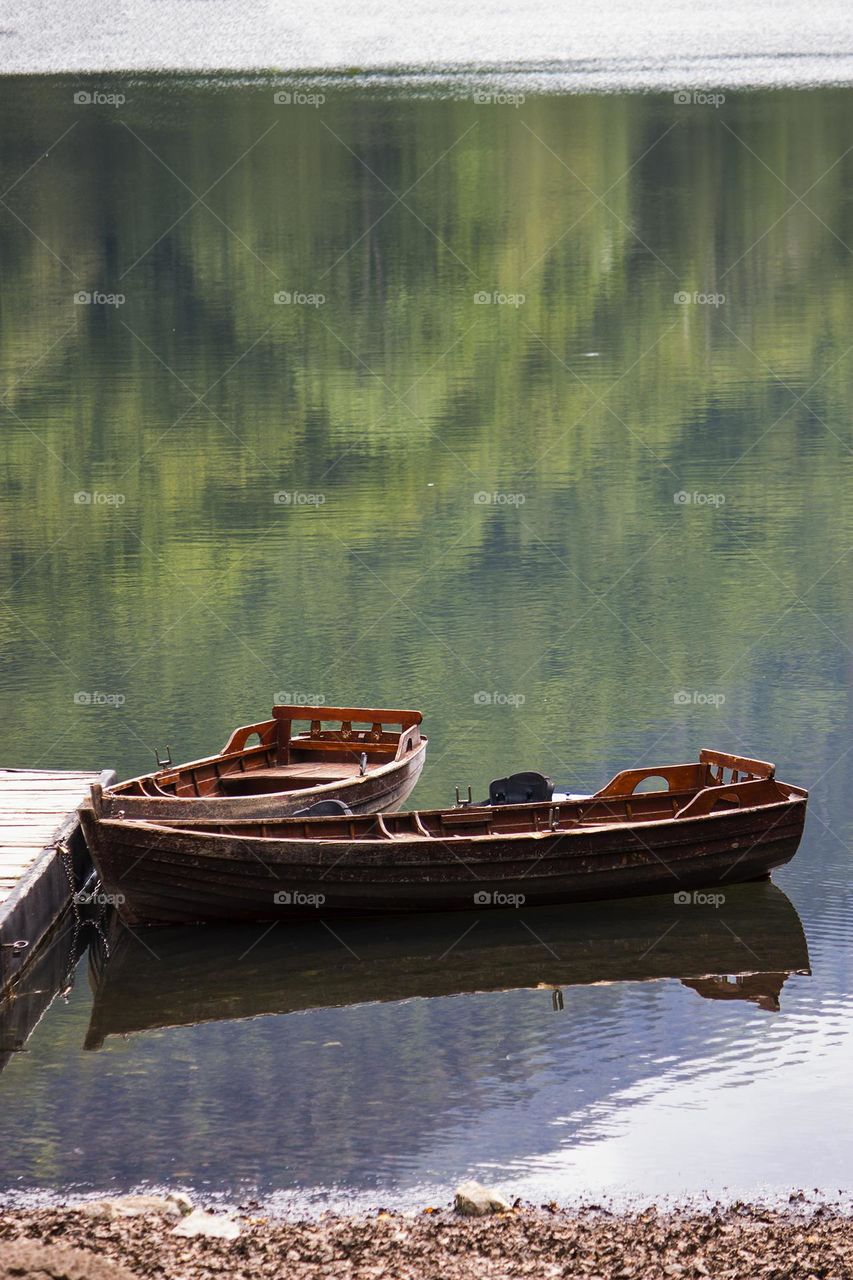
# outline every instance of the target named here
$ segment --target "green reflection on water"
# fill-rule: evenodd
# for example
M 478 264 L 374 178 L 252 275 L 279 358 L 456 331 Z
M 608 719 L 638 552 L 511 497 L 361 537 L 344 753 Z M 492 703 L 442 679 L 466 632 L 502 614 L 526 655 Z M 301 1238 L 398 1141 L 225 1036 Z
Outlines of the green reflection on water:
M 562 775 L 575 763 L 615 757 L 670 728 L 686 745 L 700 735 L 765 751 L 782 741 L 800 698 L 828 724 L 848 625 L 850 509 L 839 486 L 850 463 L 849 165 L 844 93 L 741 95 L 717 110 L 655 97 L 531 98 L 522 109 L 329 93 L 322 108 L 275 105 L 269 86 L 139 81 L 121 109 L 75 105 L 70 81 L 5 83 L 4 185 L 14 183 L 3 218 L 4 539 L 3 655 L 18 722 L 3 757 L 136 769 L 167 736 L 181 756 L 216 744 L 231 724 L 263 712 L 277 691 L 427 708 L 436 750 L 420 796 L 436 800 L 454 776 L 534 763 Z M 74 691 L 120 693 L 122 709 L 74 708 Z M 679 690 L 724 694 L 727 709 L 673 706 Z M 73 304 L 75 290 L 125 295 L 124 306 Z M 525 706 L 475 704 L 476 692 L 522 695 Z M 276 292 L 325 296 L 323 305 L 273 303 Z M 726 296 L 722 305 L 674 302 L 680 292 Z M 77 491 L 97 494 L 92 506 L 74 505 Z M 518 304 L 474 300 L 497 292 Z

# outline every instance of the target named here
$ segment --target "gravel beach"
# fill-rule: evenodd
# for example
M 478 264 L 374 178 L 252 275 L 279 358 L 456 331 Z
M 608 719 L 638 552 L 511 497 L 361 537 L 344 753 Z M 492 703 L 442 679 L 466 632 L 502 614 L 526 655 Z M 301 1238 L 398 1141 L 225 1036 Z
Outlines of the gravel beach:
M 512 1276 L 607 1278 L 631 1280 L 713 1277 L 717 1280 L 754 1280 L 758 1277 L 783 1277 L 788 1280 L 839 1280 L 853 1275 L 853 1219 L 832 1208 L 796 1205 L 789 1213 L 742 1204 L 702 1211 L 644 1211 L 619 1216 L 596 1208 L 575 1210 L 520 1205 L 495 1216 L 467 1219 L 443 1209 L 406 1217 L 380 1211 L 367 1217 L 329 1217 L 313 1222 L 282 1222 L 243 1212 L 237 1217 L 241 1234 L 234 1240 L 176 1238 L 173 1219 L 154 1215 L 119 1220 L 86 1216 L 77 1209 L 6 1211 L 0 1218 L 0 1280 L 15 1277 L 66 1277 L 70 1280 L 125 1280 L 129 1276 L 190 1280 L 227 1276 L 242 1280 L 258 1277 L 287 1277 L 292 1280 L 331 1276 L 357 1280 L 454 1280 L 458 1277 L 492 1279 Z

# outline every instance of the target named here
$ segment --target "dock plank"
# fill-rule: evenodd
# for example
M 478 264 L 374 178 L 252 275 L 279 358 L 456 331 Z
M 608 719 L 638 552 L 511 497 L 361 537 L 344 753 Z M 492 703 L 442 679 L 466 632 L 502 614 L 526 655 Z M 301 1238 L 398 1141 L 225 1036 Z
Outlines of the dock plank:
M 54 845 L 62 838 L 71 850 L 75 884 L 80 885 L 92 869 L 76 814 L 77 807 L 88 798 L 91 784 L 109 785 L 116 778 L 113 772 L 40 770 L 0 768 L 0 943 L 26 939 L 31 945 L 21 954 L 6 946 L 0 948 L 0 993 L 15 980 L 40 941 L 70 903 L 71 889 L 63 860 Z
M 100 776 L 97 771 L 77 770 L 55 770 L 7 767 L 0 767 L 0 778 L 30 778 L 40 781 L 48 779 L 57 779 L 61 781 L 67 781 L 77 779 L 90 779 Z

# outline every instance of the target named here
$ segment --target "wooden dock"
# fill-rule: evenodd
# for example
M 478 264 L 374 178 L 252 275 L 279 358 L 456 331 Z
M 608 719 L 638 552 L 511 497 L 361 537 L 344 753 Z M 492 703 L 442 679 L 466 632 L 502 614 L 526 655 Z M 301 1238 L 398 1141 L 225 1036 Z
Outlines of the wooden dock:
M 72 892 L 67 869 L 72 869 L 75 887 L 81 888 L 92 869 L 76 814 L 77 806 L 87 797 L 91 783 L 109 784 L 116 779 L 113 771 L 87 772 L 0 769 L 0 997 L 35 957 L 38 946 L 69 906 Z M 70 859 L 65 861 L 56 846 L 61 842 L 69 849 Z

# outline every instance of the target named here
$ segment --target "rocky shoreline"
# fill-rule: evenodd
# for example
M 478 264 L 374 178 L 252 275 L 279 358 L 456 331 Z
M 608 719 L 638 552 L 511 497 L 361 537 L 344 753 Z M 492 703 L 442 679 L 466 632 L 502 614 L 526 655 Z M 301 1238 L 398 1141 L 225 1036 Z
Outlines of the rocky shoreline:
M 338 1280 L 501 1280 L 507 1277 L 576 1278 L 580 1280 L 758 1280 L 842 1280 L 853 1275 L 853 1218 L 833 1207 L 804 1204 L 795 1196 L 788 1212 L 743 1203 L 700 1211 L 650 1209 L 619 1215 L 600 1208 L 570 1209 L 516 1204 L 506 1210 L 475 1216 L 428 1208 L 413 1216 L 384 1212 L 357 1217 L 329 1216 L 316 1221 L 282 1222 L 245 1211 L 231 1215 L 192 1209 L 177 1196 L 166 1208 L 143 1209 L 131 1216 L 107 1207 L 120 1202 L 52 1209 L 10 1210 L 0 1213 L 0 1280 L 210 1280 L 227 1276 L 236 1280 L 279 1277 L 302 1280 L 333 1276 Z M 214 1238 L 208 1229 L 213 1218 L 219 1219 L 222 1233 Z M 198 1236 L 190 1225 L 193 1218 L 200 1224 Z

